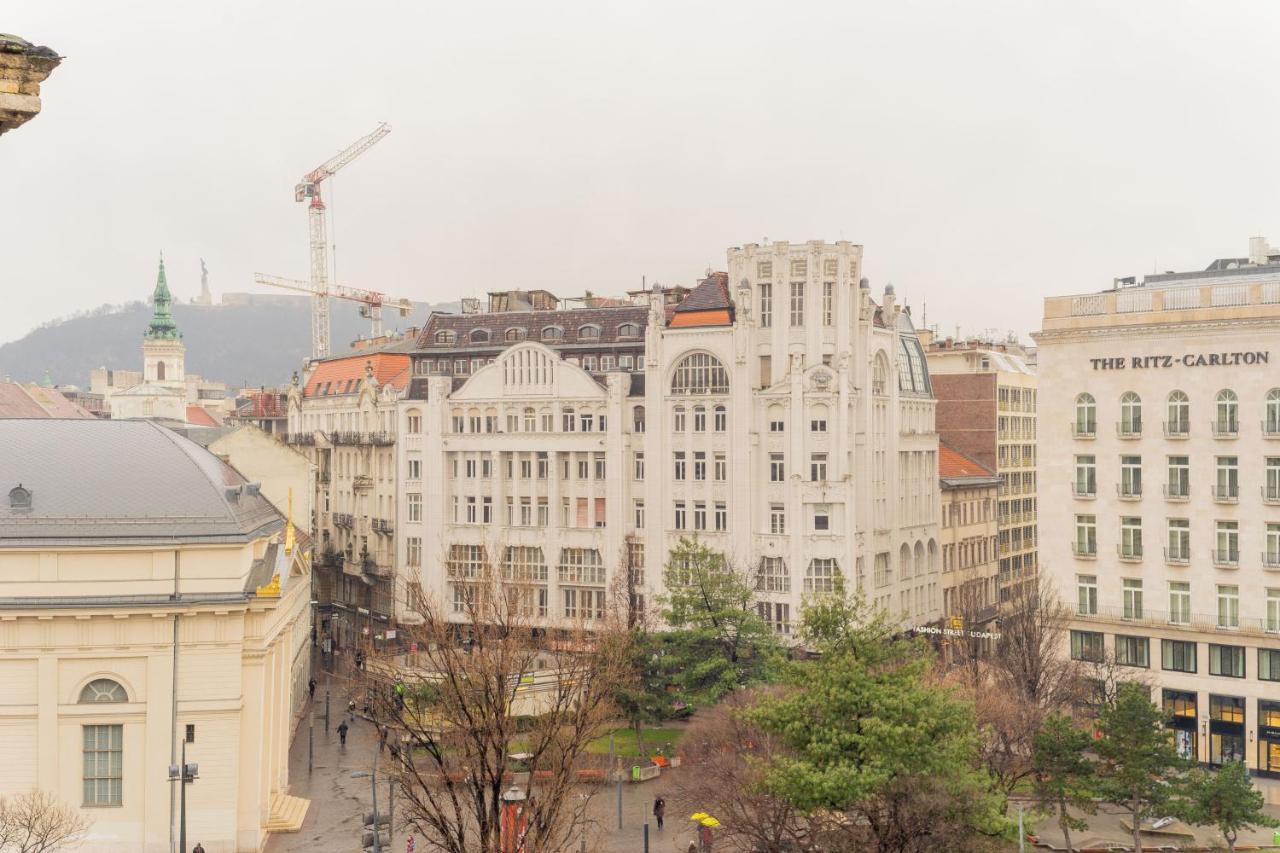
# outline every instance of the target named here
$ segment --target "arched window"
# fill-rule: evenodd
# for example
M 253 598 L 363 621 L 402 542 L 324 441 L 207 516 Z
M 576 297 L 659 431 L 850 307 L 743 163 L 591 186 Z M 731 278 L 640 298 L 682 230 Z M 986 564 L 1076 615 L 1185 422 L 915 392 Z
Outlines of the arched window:
M 915 546 L 914 551 L 914 571 L 916 577 L 922 577 L 927 574 L 927 568 L 925 552 L 923 543 L 918 541 Z
M 872 393 L 881 396 L 887 394 L 887 388 L 888 366 L 883 352 L 879 352 L 876 356 L 873 363 L 872 380 Z
M 484 329 L 477 328 L 470 331 L 469 340 L 473 343 L 479 343 L 488 342 L 490 339 L 490 333 Z
M 422 416 L 420 410 L 416 409 L 411 409 L 406 412 L 407 420 L 407 432 L 410 434 L 420 434 L 422 431 Z
M 559 340 L 563 338 L 563 328 L 556 326 L 547 326 L 542 329 L 541 334 L 541 340 Z
M 1168 398 L 1166 430 L 1166 434 L 1170 436 L 1186 436 L 1189 432 L 1189 398 L 1185 393 L 1179 390 L 1172 391 Z
M 1228 389 L 1224 389 L 1218 393 L 1216 400 L 1216 417 L 1214 425 L 1216 435 L 1235 435 L 1238 431 L 1238 399 L 1236 393 Z
M 520 341 L 525 339 L 525 329 L 520 327 L 513 327 L 506 330 L 505 335 L 505 341 L 512 342 Z
M 1126 392 L 1121 396 L 1120 407 L 1120 414 L 1119 433 L 1123 436 L 1141 435 L 1142 429 L 1141 398 L 1134 392 Z
M 579 340 L 592 340 L 599 339 L 602 330 L 596 325 L 590 324 L 579 327 L 577 331 L 577 336 Z
M 722 405 L 716 405 L 713 410 L 714 416 L 714 430 L 717 432 L 724 432 L 727 428 L 727 408 Z
M 1264 432 L 1268 435 L 1275 435 L 1280 434 L 1280 387 L 1269 391 L 1266 397 L 1265 410 Z
M 523 431 L 528 432 L 534 432 L 536 429 L 537 421 L 535 409 L 531 407 L 527 407 L 523 409 Z
M 1075 403 L 1075 421 L 1073 431 L 1075 435 L 1085 437 L 1093 437 L 1096 433 L 1096 403 L 1094 397 L 1086 392 L 1077 396 Z
M 899 559 L 899 569 L 900 579 L 905 580 L 911 578 L 912 564 L 912 557 L 910 547 L 904 543 L 900 548 Z
M 645 410 L 644 406 L 636 406 L 632 408 L 633 424 L 633 433 L 644 433 L 646 424 L 645 414 Z
M 840 573 L 837 561 L 832 558 L 813 558 L 807 567 L 804 582 L 804 593 L 830 593 L 835 592 L 839 583 Z
M 617 332 L 617 336 L 621 338 L 630 338 L 639 337 L 640 333 L 640 329 L 639 325 L 632 323 L 623 323 L 618 326 Z
M 93 703 L 123 703 L 128 702 L 127 693 L 121 684 L 111 679 L 102 678 L 91 681 L 81 691 L 78 702 L 86 704 Z
M 706 407 L 699 405 L 693 408 L 693 430 L 696 432 L 704 432 L 706 429 Z
M 673 431 L 678 432 L 683 432 L 686 428 L 686 410 L 684 406 L 674 406 L 673 413 Z
M 674 372 L 671 389 L 673 394 L 728 394 L 729 387 L 728 374 L 722 363 L 715 357 L 707 353 L 694 353 L 687 356 L 679 362 Z
M 435 333 L 434 339 L 436 344 L 454 344 L 456 341 L 456 333 L 451 330 L 441 330 Z
M 164 381 L 166 377 L 165 374 L 165 363 L 162 361 L 158 361 L 156 367 L 156 377 L 158 381 Z

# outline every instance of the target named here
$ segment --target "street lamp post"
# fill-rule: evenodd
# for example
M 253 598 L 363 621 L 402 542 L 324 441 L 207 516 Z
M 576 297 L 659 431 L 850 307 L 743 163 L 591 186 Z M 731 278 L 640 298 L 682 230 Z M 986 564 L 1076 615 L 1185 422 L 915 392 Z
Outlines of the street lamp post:
M 186 746 L 188 741 L 184 738 L 182 742 L 181 759 L 181 765 L 169 765 L 169 782 L 179 782 L 181 786 L 180 791 L 180 835 L 179 848 L 182 853 L 186 852 L 186 786 L 198 778 L 198 764 L 186 762 Z
M 367 776 L 371 779 L 372 807 L 373 845 L 374 853 L 382 853 L 382 847 L 380 837 L 380 817 L 378 809 L 376 776 L 378 757 L 380 750 L 375 743 L 371 772 L 359 771 L 352 771 L 351 778 L 363 778 Z M 391 814 L 389 809 L 388 820 L 388 831 L 390 839 L 392 833 Z M 394 782 L 394 778 L 389 778 L 389 795 L 393 790 L 391 786 Z

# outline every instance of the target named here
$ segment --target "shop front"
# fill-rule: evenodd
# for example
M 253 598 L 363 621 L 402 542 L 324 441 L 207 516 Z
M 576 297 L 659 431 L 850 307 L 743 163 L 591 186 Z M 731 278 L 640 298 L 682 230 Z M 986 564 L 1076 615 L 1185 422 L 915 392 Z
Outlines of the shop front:
M 1245 761 L 1245 700 L 1240 697 L 1210 695 L 1209 744 L 1209 765 L 1220 765 L 1228 761 Z
M 1262 775 L 1280 779 L 1280 701 L 1258 700 L 1258 753 L 1257 772 Z
M 1192 761 L 1198 761 L 1197 711 L 1197 694 L 1193 692 L 1163 689 L 1163 711 L 1169 720 L 1168 725 L 1173 732 L 1178 753 L 1182 758 Z

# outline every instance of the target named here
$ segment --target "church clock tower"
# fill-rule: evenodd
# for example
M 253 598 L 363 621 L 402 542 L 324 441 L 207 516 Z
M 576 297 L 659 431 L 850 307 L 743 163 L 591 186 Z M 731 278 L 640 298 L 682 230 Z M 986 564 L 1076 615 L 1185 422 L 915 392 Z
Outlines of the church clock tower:
M 156 286 L 153 295 L 153 316 L 144 335 L 143 351 L 144 367 L 144 382 L 165 385 L 185 390 L 185 347 L 172 315 L 172 297 L 168 287 L 164 263 L 161 255 Z

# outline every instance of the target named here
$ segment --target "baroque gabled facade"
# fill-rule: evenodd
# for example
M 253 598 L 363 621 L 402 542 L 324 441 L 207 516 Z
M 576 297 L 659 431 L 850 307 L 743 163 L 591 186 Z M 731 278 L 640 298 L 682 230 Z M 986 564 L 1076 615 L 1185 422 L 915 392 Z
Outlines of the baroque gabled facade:
M 409 391 L 396 405 L 398 491 L 396 598 L 399 607 L 422 594 L 461 610 L 473 577 L 490 566 L 524 587 L 530 616 L 550 626 L 600 616 L 611 586 L 629 570 L 637 598 L 648 603 L 664 591 L 663 568 L 680 538 L 694 536 L 757 575 L 761 610 L 779 633 L 790 633 L 806 593 L 832 590 L 840 577 L 906 624 L 932 622 L 941 612 L 937 463 L 934 405 L 923 350 L 891 287 L 877 306 L 861 273 L 861 246 L 816 242 L 732 248 L 726 273 L 711 274 L 692 291 L 655 289 L 635 296 L 631 304 L 589 298 L 581 308 L 564 308 L 549 294 L 494 294 L 487 313 L 433 316 L 418 341 Z

